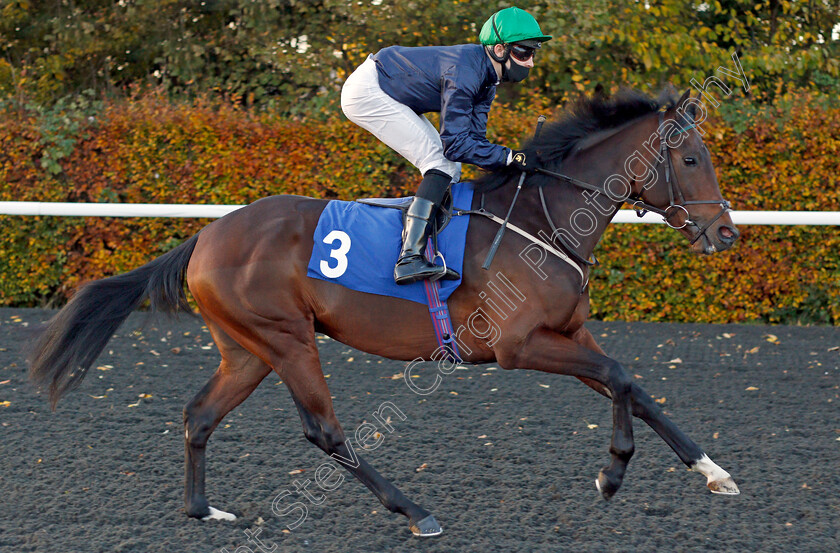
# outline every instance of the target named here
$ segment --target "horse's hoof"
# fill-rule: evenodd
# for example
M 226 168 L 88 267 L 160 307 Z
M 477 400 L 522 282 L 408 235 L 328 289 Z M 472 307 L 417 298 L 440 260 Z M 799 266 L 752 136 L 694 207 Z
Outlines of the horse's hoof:
M 234 521 L 237 517 L 231 513 L 226 512 L 216 509 L 209 506 L 210 514 L 201 518 L 202 521 L 217 520 Z
M 708 482 L 707 485 L 712 493 L 724 495 L 739 495 L 740 491 L 737 485 L 731 477 Z
M 415 536 L 424 537 L 428 537 L 440 535 L 443 532 L 441 527 L 432 515 L 429 515 L 418 522 L 410 524 L 410 530 Z
M 740 491 L 729 473 L 721 468 L 715 463 L 704 453 L 700 459 L 690 465 L 691 470 L 698 472 L 707 477 L 707 486 L 712 493 L 727 495 L 738 495 Z
M 595 484 L 598 491 L 600 493 L 604 500 L 609 500 L 617 491 L 619 486 L 611 481 L 602 469 L 596 479 Z

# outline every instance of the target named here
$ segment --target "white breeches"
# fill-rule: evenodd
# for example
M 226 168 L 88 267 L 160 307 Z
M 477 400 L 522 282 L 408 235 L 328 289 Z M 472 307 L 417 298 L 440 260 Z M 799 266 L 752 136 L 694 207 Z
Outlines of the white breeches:
M 451 176 L 454 183 L 459 181 L 461 170 L 461 164 L 444 158 L 442 141 L 436 127 L 423 115 L 419 115 L 410 108 L 387 95 L 380 87 L 376 65 L 372 58 L 368 57 L 348 78 L 343 86 L 341 94 L 341 106 L 344 113 L 350 120 L 373 134 L 384 143 L 404 157 L 424 174 L 430 169 L 437 169 Z

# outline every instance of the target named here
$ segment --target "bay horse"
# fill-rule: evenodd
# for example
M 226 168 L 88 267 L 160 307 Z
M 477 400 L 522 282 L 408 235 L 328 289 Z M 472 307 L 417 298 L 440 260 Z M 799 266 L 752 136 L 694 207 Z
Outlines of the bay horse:
M 558 251 L 535 264 L 533 254 L 521 255 L 532 243 L 521 235 L 507 232 L 493 263 L 527 299 L 527 307 L 495 321 L 500 331 L 492 341 L 480 333 L 459 335 L 463 363 L 496 363 L 504 369 L 527 369 L 574 376 L 613 402 L 613 430 L 609 450 L 612 460 L 597 474 L 596 487 L 606 500 L 618 491 L 634 448 L 632 417 L 638 417 L 655 430 L 688 467 L 705 475 L 712 493 L 739 494 L 734 480 L 673 423 L 615 359 L 607 356 L 584 325 L 589 309 L 589 274 L 593 249 L 619 206 L 626 202 L 660 214 L 690 242 L 692 250 L 704 255 L 732 247 L 738 236 L 719 188 L 710 155 L 694 122 L 699 102 L 687 93 L 677 100 L 664 94 L 658 101 L 636 92 L 622 92 L 612 99 L 584 99 L 526 144 L 543 162 L 546 170 L 529 176 L 519 194 L 515 185 L 521 174 L 509 168 L 487 175 L 476 183 L 465 249 L 462 283 L 448 300 L 455 327 L 481 308 L 492 314 L 489 295 L 481 292 L 494 272 L 480 268 L 499 226 L 488 215 L 506 213 L 515 195 L 519 196 L 509 224 L 528 234 L 549 237 L 539 248 Z M 80 382 L 120 324 L 148 298 L 152 312 L 191 311 L 184 288 L 186 284 L 222 356 L 218 369 L 184 409 L 185 465 L 185 511 L 189 517 L 231 519 L 235 516 L 210 506 L 205 493 L 205 448 L 211 433 L 228 413 L 250 395 L 270 372 L 278 374 L 298 407 L 305 437 L 333 458 L 358 459 L 344 467 L 369 488 L 390 511 L 406 515 L 414 535 L 431 536 L 443 531 L 431 513 L 411 501 L 350 448 L 335 413 L 316 347 L 316 333 L 323 333 L 353 348 L 395 360 L 428 359 L 438 347 L 427 307 L 410 301 L 349 290 L 333 283 L 307 277 L 307 265 L 313 246 L 313 233 L 326 200 L 284 195 L 265 198 L 220 218 L 174 249 L 133 271 L 85 284 L 45 328 L 30 357 L 32 382 L 49 392 L 51 406 Z

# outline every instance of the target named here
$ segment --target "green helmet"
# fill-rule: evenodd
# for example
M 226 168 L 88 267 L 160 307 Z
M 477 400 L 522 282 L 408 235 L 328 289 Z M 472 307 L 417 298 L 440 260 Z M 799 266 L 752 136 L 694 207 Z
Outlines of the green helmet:
M 525 40 L 532 40 L 540 42 L 551 40 L 551 35 L 543 35 L 535 18 L 525 11 L 515 7 L 511 7 L 499 11 L 494 14 L 484 23 L 479 36 L 480 42 L 484 45 L 507 44 Z

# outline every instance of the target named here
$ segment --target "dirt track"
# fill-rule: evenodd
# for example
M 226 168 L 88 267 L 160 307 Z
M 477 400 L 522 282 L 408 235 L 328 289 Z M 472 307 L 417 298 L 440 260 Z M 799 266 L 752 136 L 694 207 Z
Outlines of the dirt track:
M 349 435 L 387 400 L 407 416 L 391 418 L 393 433 L 383 428 L 382 446 L 363 455 L 411 499 L 433 512 L 445 530 L 441 537 L 422 540 L 411 536 L 404 517 L 388 513 L 364 486 L 348 477 L 337 489 L 323 494 L 314 483 L 314 471 L 328 459 L 303 437 L 298 417 L 285 387 L 273 375 L 220 425 L 208 444 L 208 495 L 213 506 L 239 514 L 237 522 L 201 522 L 184 516 L 182 407 L 213 373 L 219 358 L 199 320 L 153 321 L 140 335 L 129 332 L 141 324 L 144 316 L 135 313 L 106 350 L 80 389 L 65 398 L 54 414 L 28 383 L 18 346 L 29 329 L 52 314 L 46 311 L 1 309 L 0 318 L 0 542 L 1 552 L 237 552 L 260 551 L 247 535 L 256 536 L 269 551 L 358 552 L 627 551 L 840 552 L 840 332 L 836 328 L 598 323 L 588 324 L 603 345 L 662 403 L 667 413 L 735 478 L 743 493 L 736 497 L 715 496 L 707 492 L 703 476 L 687 471 L 662 440 L 638 420 L 635 425 L 636 451 L 622 488 L 610 503 L 599 499 L 593 483 L 600 467 L 607 463 L 611 420 L 610 404 L 574 379 L 522 371 L 507 372 L 489 365 L 467 367 L 445 377 L 436 392 L 420 398 L 398 377 L 405 364 L 373 357 L 327 339 L 320 346 L 339 418 Z M 271 504 L 280 495 L 275 505 L 283 511 L 299 500 L 307 504 L 308 516 L 293 532 L 286 529 L 301 511 L 278 517 Z M 315 506 L 293 491 L 308 479 L 309 491 L 324 503 Z M 419 372 L 423 386 L 433 382 L 432 366 Z

